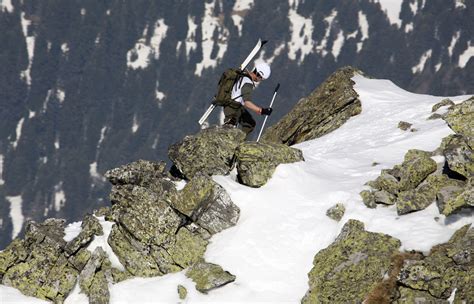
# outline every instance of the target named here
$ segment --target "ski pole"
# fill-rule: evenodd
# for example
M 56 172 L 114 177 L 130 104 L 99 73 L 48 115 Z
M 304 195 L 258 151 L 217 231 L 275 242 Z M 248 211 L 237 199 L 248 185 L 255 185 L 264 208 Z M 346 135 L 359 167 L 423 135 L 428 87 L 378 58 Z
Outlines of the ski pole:
M 274 91 L 274 93 L 269 107 L 271 108 L 273 104 L 275 98 L 278 90 L 280 86 L 280 84 L 278 83 Z M 266 121 L 268 117 L 269 116 L 266 116 L 262 125 L 262 127 L 260 131 L 258 136 L 257 141 L 258 142 L 260 138 L 265 125 Z

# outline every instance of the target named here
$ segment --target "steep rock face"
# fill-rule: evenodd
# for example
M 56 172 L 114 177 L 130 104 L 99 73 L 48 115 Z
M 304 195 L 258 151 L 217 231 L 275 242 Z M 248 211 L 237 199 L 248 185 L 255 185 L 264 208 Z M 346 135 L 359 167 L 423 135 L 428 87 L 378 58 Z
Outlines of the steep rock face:
M 399 240 L 384 234 L 368 232 L 364 230 L 364 224 L 356 220 L 349 220 L 345 225 L 334 243 L 322 250 L 314 257 L 313 268 L 309 274 L 309 288 L 301 303 L 361 303 L 367 294 L 390 268 L 390 256 L 397 251 L 401 244 Z
M 180 142 L 170 146 L 168 152 L 169 157 L 173 162 L 177 169 L 188 179 L 194 177 L 198 172 L 209 175 L 218 174 L 228 174 L 233 164 L 233 159 L 235 150 L 240 143 L 244 141 L 245 137 L 245 133 L 236 128 L 231 128 L 215 127 L 213 128 L 205 129 L 193 136 L 187 136 Z
M 361 104 L 357 94 L 353 88 L 354 83 L 351 79 L 355 74 L 360 72 L 350 66 L 339 70 L 332 74 L 329 78 L 307 97 L 300 100 L 292 110 L 277 123 L 271 127 L 267 129 L 262 138 L 262 141 L 291 145 L 319 137 L 332 131 L 338 128 L 352 116 L 359 114 L 361 111 Z
M 304 160 L 302 151 L 282 144 L 246 142 L 238 146 L 236 152 L 237 168 L 239 179 L 243 184 L 252 187 L 259 187 L 264 185 L 271 177 L 279 164 L 290 163 Z

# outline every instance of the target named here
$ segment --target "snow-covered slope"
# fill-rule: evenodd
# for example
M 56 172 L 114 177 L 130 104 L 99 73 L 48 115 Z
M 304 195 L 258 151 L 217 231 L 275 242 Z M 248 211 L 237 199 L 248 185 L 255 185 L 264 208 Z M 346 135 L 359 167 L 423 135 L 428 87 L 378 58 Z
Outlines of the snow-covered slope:
M 241 209 L 239 224 L 216 235 L 212 238 L 205 257 L 208 262 L 216 263 L 238 277 L 235 282 L 204 295 L 196 291 L 193 282 L 184 276 L 183 272 L 160 277 L 131 279 L 111 286 L 111 303 L 179 303 L 177 284 L 185 286 L 189 296 L 181 303 L 253 303 L 257 302 L 276 303 L 299 303 L 307 289 L 307 274 L 312 267 L 312 261 L 315 254 L 332 243 L 347 219 L 357 219 L 364 222 L 367 230 L 386 233 L 401 240 L 403 249 L 428 251 L 433 245 L 447 241 L 455 230 L 467 223 L 474 223 L 474 217 L 467 215 L 451 216 L 448 222 L 434 204 L 424 210 L 399 217 L 394 206 L 369 209 L 362 203 L 359 192 L 364 189 L 364 183 L 377 177 L 381 170 L 402 162 L 405 153 L 413 148 L 431 151 L 438 147 L 442 138 L 452 133 L 443 120 L 427 120 L 433 105 L 444 98 L 435 96 L 412 94 L 397 87 L 389 80 L 372 80 L 357 75 L 354 79 L 362 104 L 362 113 L 352 118 L 337 130 L 323 137 L 297 145 L 303 152 L 306 161 L 294 164 L 280 165 L 271 179 L 264 187 L 256 189 L 244 186 L 235 182 L 235 175 L 214 177 L 229 193 L 232 199 Z M 2 303 L 41 302 L 21 295 L 13 289 L 0 285 L 0 297 Z M 326 217 L 326 210 L 337 203 L 345 204 L 346 212 L 340 223 Z M 87 297 L 78 293 L 77 287 L 65 303 L 87 303 Z M 410 122 L 417 131 L 412 132 L 403 131 L 396 127 L 401 120 Z M 451 97 L 454 102 L 463 101 L 470 96 Z M 440 108 L 437 112 L 442 113 L 447 108 Z

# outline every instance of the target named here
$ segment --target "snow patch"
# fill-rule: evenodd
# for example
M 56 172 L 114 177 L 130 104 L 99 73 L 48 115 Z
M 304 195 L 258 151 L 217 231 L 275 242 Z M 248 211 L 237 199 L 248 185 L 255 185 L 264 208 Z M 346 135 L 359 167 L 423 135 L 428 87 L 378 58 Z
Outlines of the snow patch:
M 344 35 L 342 31 L 339 31 L 337 38 L 334 40 L 331 52 L 333 53 L 334 58 L 337 58 L 339 54 L 344 43 Z
M 29 63 L 27 69 L 21 72 L 22 77 L 26 82 L 29 85 L 27 86 L 31 85 L 31 68 L 34 55 L 35 42 L 35 38 L 34 36 L 30 36 L 28 32 L 29 26 L 31 25 L 31 21 L 25 18 L 25 14 L 23 11 L 21 14 L 21 19 L 22 29 L 26 42 L 28 57 Z
M 416 66 L 412 67 L 412 71 L 414 74 L 423 71 L 426 62 L 430 57 L 431 59 L 432 51 L 431 49 L 422 54 L 422 55 L 420 58 L 419 62 Z
M 29 110 L 29 113 L 28 118 L 30 119 L 35 117 L 36 113 L 37 112 Z
M 90 164 L 89 172 L 91 177 L 96 180 L 105 181 L 105 178 L 98 172 L 97 167 L 97 162 L 94 162 Z
M 81 228 L 82 222 L 80 221 L 72 223 L 65 227 L 64 232 L 65 234 L 63 238 L 66 242 L 69 242 L 79 235 L 82 230 L 82 226 Z
M 243 35 L 242 34 L 242 27 L 244 19 L 244 17 L 249 10 L 251 9 L 254 4 L 254 0 L 237 0 L 234 5 L 231 17 L 235 26 L 237 27 L 239 32 L 239 36 Z
M 133 48 L 127 52 L 127 67 L 134 69 L 145 69 L 149 64 L 151 56 L 156 60 L 158 60 L 160 55 L 160 46 L 163 40 L 165 39 L 168 28 L 168 26 L 164 23 L 164 19 L 159 19 L 155 24 L 153 30 L 153 35 L 150 40 L 150 45 L 147 45 L 147 41 L 146 39 L 149 28 L 147 26 L 144 30 L 142 37 L 137 42 Z
M 10 203 L 10 214 L 9 214 L 12 221 L 13 228 L 12 233 L 12 239 L 16 238 L 19 234 L 21 232 L 24 221 L 24 216 L 22 212 L 22 197 L 23 196 L 20 195 L 16 196 L 7 196 L 6 198 Z
M 80 14 L 83 16 L 85 16 L 87 12 L 85 8 L 81 8 Z
M 63 54 L 67 54 L 69 51 L 69 47 L 67 43 L 63 43 L 61 46 L 61 51 L 62 49 Z
M 195 22 L 193 17 L 189 16 L 188 16 L 187 20 L 188 26 L 188 30 L 185 42 L 186 51 L 186 55 L 189 60 L 189 55 L 191 51 L 196 49 L 197 48 L 196 37 L 196 33 L 197 25 Z
M 374 0 L 375 3 L 380 3 L 382 9 L 385 13 L 387 16 L 391 24 L 396 24 L 399 28 L 401 24 L 401 20 L 400 17 L 399 17 L 403 0 Z
M 470 40 L 468 43 L 468 47 L 459 57 L 458 65 L 460 68 L 464 68 L 470 59 L 470 58 L 474 56 L 474 46 Z
M 359 27 L 362 35 L 360 42 L 357 43 L 357 52 L 361 52 L 359 51 L 361 50 L 363 45 L 363 41 L 369 37 L 369 25 L 367 17 L 362 11 L 359 11 L 358 16 Z
M 99 149 L 102 143 L 105 138 L 105 134 L 107 130 L 107 126 L 103 126 L 101 130 L 101 132 L 99 140 L 97 145 L 97 149 Z
M 136 115 L 135 114 L 133 118 L 132 133 L 136 133 L 139 127 L 139 126 Z
M 418 7 L 418 5 L 417 1 L 412 2 L 414 3 L 410 2 L 409 5 L 409 6 L 414 16 L 415 15 L 417 14 Z
M 457 31 L 452 38 L 450 45 L 448 48 L 448 52 L 450 57 L 452 56 L 453 52 L 453 50 L 460 37 L 460 31 Z
M 413 22 L 406 24 L 405 27 L 405 33 L 409 33 L 412 32 L 414 27 Z
M 65 91 L 59 88 L 57 89 L 56 90 L 56 96 L 58 100 L 61 104 L 64 102 L 66 94 L 65 95 Z
M 327 43 L 327 41 L 331 33 L 332 25 L 332 24 L 337 16 L 337 11 L 333 10 L 329 16 L 325 18 L 324 17 L 325 22 L 327 25 L 325 35 L 321 42 L 316 46 L 316 50 L 324 57 L 327 53 L 326 49 Z
M 96 217 L 99 221 L 103 229 L 104 234 L 100 236 L 95 236 L 93 241 L 91 243 L 87 248 L 92 253 L 97 247 L 101 247 L 107 254 L 111 263 L 112 267 L 122 271 L 126 270 L 117 257 L 108 243 L 108 239 L 113 226 L 116 223 L 107 221 L 106 222 L 105 217 Z
M 160 91 L 159 88 L 159 81 L 156 82 L 155 94 L 155 98 L 157 102 L 158 108 L 162 108 L 164 98 L 166 97 L 165 93 Z
M 14 7 L 11 0 L 4 0 L 0 1 L 0 11 L 5 12 L 12 13 L 14 9 Z
M 466 7 L 465 0 L 456 0 L 455 2 L 455 6 L 456 8 L 465 9 Z
M 290 8 L 289 9 L 288 18 L 290 22 L 290 26 L 291 38 L 288 44 L 288 58 L 292 60 L 296 60 L 297 54 L 299 54 L 298 62 L 300 65 L 303 61 L 305 56 L 309 54 L 313 51 L 314 43 L 312 38 L 312 34 L 314 29 L 311 18 L 306 18 L 298 14 L 297 11 L 299 0 L 288 0 Z
M 230 32 L 224 26 L 222 19 L 218 16 L 214 16 L 214 12 L 219 4 L 219 1 L 214 0 L 209 3 L 205 2 L 205 10 L 201 25 L 202 36 L 202 40 L 201 42 L 203 58 L 201 62 L 197 63 L 194 75 L 201 76 L 203 70 L 212 67 L 216 67 L 218 62 L 223 56 L 227 48 L 227 40 Z M 217 32 L 217 38 L 214 37 L 214 32 Z M 217 49 L 217 54 L 212 50 Z
M 54 143 L 54 145 L 55 149 L 59 149 L 60 147 L 60 143 L 59 138 L 57 135 Z
M 16 138 L 14 142 L 13 141 L 12 145 L 15 150 L 17 146 L 21 136 L 23 124 L 24 122 L 24 118 L 21 118 L 18 123 L 16 129 Z
M 54 187 L 54 199 L 53 206 L 55 211 L 58 212 L 65 206 L 66 202 L 66 198 L 65 193 L 62 188 L 62 182 L 61 182 L 55 186 Z

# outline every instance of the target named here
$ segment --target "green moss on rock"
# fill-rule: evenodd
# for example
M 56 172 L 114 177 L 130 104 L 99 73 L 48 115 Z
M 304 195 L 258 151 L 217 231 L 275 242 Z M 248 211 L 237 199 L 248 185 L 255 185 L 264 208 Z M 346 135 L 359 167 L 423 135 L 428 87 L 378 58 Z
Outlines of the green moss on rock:
M 186 276 L 191 279 L 196 283 L 196 289 L 203 293 L 207 293 L 213 289 L 220 287 L 235 281 L 236 277 L 230 273 L 223 270 L 221 266 L 214 264 L 209 263 L 201 261 L 192 266 L 186 273 Z

